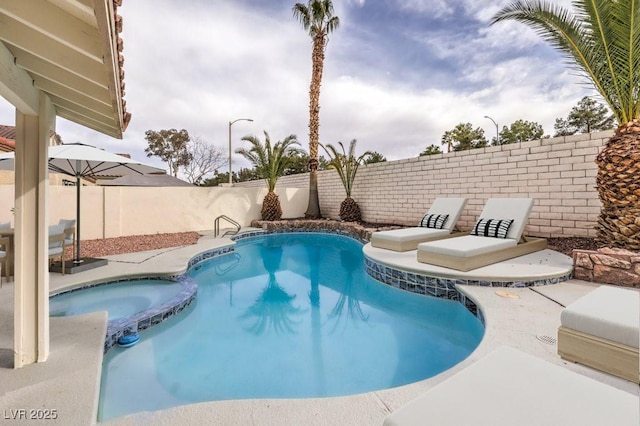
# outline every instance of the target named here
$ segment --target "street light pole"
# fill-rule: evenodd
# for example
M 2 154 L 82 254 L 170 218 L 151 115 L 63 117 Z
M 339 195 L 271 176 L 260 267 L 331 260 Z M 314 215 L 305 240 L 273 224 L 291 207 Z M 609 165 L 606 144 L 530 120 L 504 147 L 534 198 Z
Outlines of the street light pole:
M 234 123 L 240 121 L 248 121 L 252 123 L 253 119 L 244 118 L 240 118 L 235 120 L 228 123 L 229 147 L 229 160 L 228 158 L 229 166 L 229 185 L 233 185 L 232 178 L 232 147 L 231 128 Z
M 499 134 L 499 127 L 496 121 L 492 118 L 488 116 L 484 116 L 484 118 L 490 119 L 492 121 L 496 128 L 496 145 L 500 145 Z

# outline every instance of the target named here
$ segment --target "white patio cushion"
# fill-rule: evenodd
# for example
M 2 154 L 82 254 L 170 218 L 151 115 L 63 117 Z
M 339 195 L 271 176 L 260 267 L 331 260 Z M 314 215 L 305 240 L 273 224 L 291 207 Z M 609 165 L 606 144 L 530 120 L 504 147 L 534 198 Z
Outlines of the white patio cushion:
M 507 238 L 519 241 L 523 233 L 528 220 L 529 215 L 534 204 L 534 200 L 530 198 L 492 198 L 487 200 L 486 204 L 478 219 L 513 219 L 514 221 L 507 234 Z
M 48 252 L 49 254 L 49 256 L 51 256 L 62 253 L 63 250 L 61 246 L 59 247 L 50 247 Z
M 396 242 L 405 241 L 409 241 L 415 239 L 422 241 L 426 238 L 431 238 L 450 234 L 449 229 L 437 229 L 422 227 L 414 227 L 410 228 L 406 228 L 394 230 L 378 232 L 372 234 L 371 240 L 388 241 Z
M 448 214 L 449 216 L 442 229 L 451 230 L 454 228 L 466 204 L 467 200 L 466 198 L 436 198 L 433 202 L 427 214 Z
M 561 314 L 561 325 L 567 328 L 587 334 L 629 346 L 639 348 L 640 324 L 640 292 L 607 286 L 601 286 L 566 307 Z
M 418 245 L 418 250 L 433 253 L 464 258 L 487 253 L 511 247 L 515 247 L 517 244 L 516 240 L 510 239 L 503 239 L 467 235 L 458 237 L 422 243 Z
M 615 388 L 509 347 L 501 347 L 426 392 L 414 400 L 390 414 L 384 422 L 384 426 L 461 425 L 573 425 L 589 426 L 602 425 L 636 425 L 640 422 L 637 396 Z
M 60 224 L 56 225 L 52 225 L 48 227 L 49 236 L 59 235 L 64 233 L 65 228 L 65 224 Z M 49 255 L 56 254 L 62 252 L 62 248 L 63 242 L 61 241 L 54 242 L 49 242 Z M 55 251 L 58 250 L 60 251 Z

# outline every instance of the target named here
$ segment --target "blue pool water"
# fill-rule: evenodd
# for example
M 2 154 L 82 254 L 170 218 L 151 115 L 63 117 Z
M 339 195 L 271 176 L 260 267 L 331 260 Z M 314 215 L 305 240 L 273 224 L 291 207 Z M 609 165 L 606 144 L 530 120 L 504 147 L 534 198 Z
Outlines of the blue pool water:
M 484 330 L 480 322 L 459 303 L 408 293 L 374 281 L 364 272 L 361 244 L 349 238 L 324 234 L 286 234 L 267 236 L 238 242 L 234 253 L 211 259 L 188 273 L 198 284 L 197 300 L 187 311 L 141 333 L 141 342 L 129 349 L 114 348 L 105 355 L 101 387 L 99 419 L 104 420 L 134 412 L 154 410 L 203 401 L 257 398 L 299 398 L 349 395 L 412 383 L 438 374 L 465 359 L 480 343 Z
M 50 298 L 50 316 L 59 316 L 76 315 L 99 311 L 108 311 L 108 320 L 113 320 L 128 317 L 164 303 L 180 293 L 182 285 L 172 281 L 148 279 L 150 280 L 139 280 L 98 286 L 60 294 Z

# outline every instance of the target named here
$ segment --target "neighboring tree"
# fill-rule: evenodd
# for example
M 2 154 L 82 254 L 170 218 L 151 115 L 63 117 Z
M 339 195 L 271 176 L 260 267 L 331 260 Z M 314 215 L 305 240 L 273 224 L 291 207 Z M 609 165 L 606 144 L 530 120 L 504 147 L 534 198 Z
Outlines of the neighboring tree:
M 241 168 L 237 174 L 235 170 L 232 173 L 232 182 L 243 182 L 247 181 L 256 180 L 260 178 L 257 173 L 255 169 L 251 168 Z M 218 186 L 221 184 L 225 184 L 229 182 L 229 176 L 228 172 L 222 172 L 215 171 L 213 177 L 204 179 L 199 185 L 202 186 Z
M 144 133 L 149 146 L 144 150 L 148 157 L 156 156 L 168 164 L 169 168 L 170 174 L 177 178 L 179 168 L 188 165 L 191 160 L 188 148 L 190 137 L 187 130 L 183 129 L 179 131 L 174 129 L 155 131 L 149 130 Z
M 554 132 L 554 137 L 567 136 L 575 134 L 577 130 L 573 129 L 569 124 L 569 122 L 565 119 L 560 118 L 556 118 L 554 126 L 555 134 Z
M 540 139 L 544 136 L 543 126 L 536 122 L 531 122 L 520 119 L 512 123 L 509 127 L 504 126 L 500 134 L 500 145 L 509 144 Z M 492 138 L 492 145 L 496 145 L 496 138 Z
M 587 0 L 574 0 L 572 5 L 575 12 L 549 3 L 537 1 L 519 1 L 504 8 L 495 15 L 492 23 L 507 20 L 516 20 L 531 27 L 565 55 L 566 59 L 595 87 L 610 109 L 619 125 L 614 135 L 596 157 L 598 168 L 596 183 L 602 207 L 597 226 L 597 239 L 600 243 L 632 250 L 640 250 L 640 201 L 640 122 L 640 50 L 638 46 L 640 9 L 635 1 Z
M 614 118 L 611 114 L 606 106 L 594 100 L 589 97 L 585 96 L 571 110 L 566 120 L 560 119 L 556 119 L 556 126 L 553 127 L 556 131 L 555 136 L 563 136 L 572 135 L 578 133 L 590 133 L 596 131 L 609 130 L 614 128 Z
M 278 196 L 274 192 L 277 180 L 291 163 L 293 155 L 302 151 L 294 145 L 299 145 L 295 135 L 289 135 L 284 140 L 276 142 L 272 147 L 268 133 L 264 130 L 265 140 L 264 144 L 255 136 L 246 136 L 241 139 L 250 143 L 251 149 L 240 148 L 235 151 L 240 154 L 252 163 L 258 176 L 266 181 L 268 188 L 268 193 L 264 198 L 261 213 L 262 219 L 270 221 L 279 220 L 282 215 L 282 211 Z
M 205 178 L 199 185 L 200 186 L 206 187 L 215 186 L 219 186 L 220 184 L 228 182 L 228 173 L 221 173 L 217 171 L 215 171 L 213 177 L 209 178 Z M 235 173 L 234 171 L 233 175 L 235 178 Z
M 306 152 L 296 152 L 292 157 L 290 164 L 284 172 L 283 175 L 287 176 L 288 175 L 292 175 L 306 173 L 308 170 L 308 163 L 309 157 Z
M 255 180 L 260 179 L 261 177 L 258 172 L 255 168 L 241 168 L 238 173 L 234 172 L 232 176 L 235 182 L 243 182 Z M 228 179 L 228 173 L 227 176 Z
M 313 40 L 312 61 L 312 73 L 310 86 L 309 121 L 309 154 L 308 169 L 310 173 L 309 196 L 308 206 L 305 216 L 309 218 L 317 218 L 321 217 L 318 194 L 317 174 L 318 166 L 319 126 L 319 112 L 320 106 L 319 101 L 324 62 L 325 48 L 328 41 L 328 35 L 337 29 L 339 25 L 339 18 L 335 15 L 332 0 L 310 0 L 306 3 L 296 3 L 293 8 L 293 14 Z
M 337 143 L 341 149 L 342 153 L 339 152 L 336 147 L 330 144 L 321 147 L 327 152 L 330 159 L 328 167 L 336 170 L 344 187 L 346 194 L 346 199 L 341 202 L 339 213 L 341 220 L 351 222 L 361 220 L 361 212 L 357 203 L 351 197 L 353 186 L 358 169 L 360 165 L 365 164 L 365 159 L 373 154 L 369 150 L 356 158 L 355 151 L 357 141 L 355 138 L 350 142 L 348 154 L 345 151 L 344 145 L 340 142 Z
M 198 136 L 194 136 L 186 148 L 190 158 L 190 162 L 182 166 L 185 175 L 188 181 L 193 184 L 198 185 L 204 180 L 205 176 L 211 174 L 219 168 L 229 164 L 224 151 L 220 147 L 210 144 Z
M 372 151 L 370 155 L 366 158 L 365 157 L 364 163 L 365 165 L 383 162 L 387 161 L 386 157 L 382 155 L 382 154 L 375 151 Z
M 455 151 L 469 150 L 470 149 L 479 148 L 487 146 L 488 142 L 484 135 L 484 130 L 479 127 L 473 130 L 471 123 L 460 123 L 453 129 L 444 133 L 442 137 L 442 145 L 446 145 L 449 153 L 452 149 Z
M 424 150 L 424 151 L 419 154 L 419 156 L 426 156 L 438 154 L 442 154 L 442 151 L 439 146 L 433 144 L 429 146 Z

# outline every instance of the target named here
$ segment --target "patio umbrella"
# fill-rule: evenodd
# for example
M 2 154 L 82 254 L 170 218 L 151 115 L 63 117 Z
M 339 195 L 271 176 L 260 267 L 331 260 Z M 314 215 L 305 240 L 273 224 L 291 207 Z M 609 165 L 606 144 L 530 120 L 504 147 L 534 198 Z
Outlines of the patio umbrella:
M 49 171 L 75 177 L 76 181 L 76 239 L 77 237 L 75 263 L 81 263 L 80 245 L 80 179 L 110 176 L 123 176 L 133 174 L 164 173 L 164 170 L 144 164 L 126 157 L 108 152 L 92 146 L 78 143 L 64 144 L 49 147 Z M 14 153 L 0 154 L 0 169 L 9 170 L 14 169 Z

